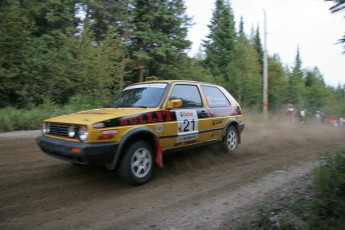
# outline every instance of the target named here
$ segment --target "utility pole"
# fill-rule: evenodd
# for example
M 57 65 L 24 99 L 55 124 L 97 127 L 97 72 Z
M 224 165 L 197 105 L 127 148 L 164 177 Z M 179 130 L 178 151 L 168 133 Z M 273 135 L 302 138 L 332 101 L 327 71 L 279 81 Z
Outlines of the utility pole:
M 267 48 L 267 38 L 266 17 L 266 13 L 265 9 L 263 9 L 264 15 L 264 55 L 263 78 L 263 109 L 264 119 L 267 120 L 268 116 L 268 67 Z

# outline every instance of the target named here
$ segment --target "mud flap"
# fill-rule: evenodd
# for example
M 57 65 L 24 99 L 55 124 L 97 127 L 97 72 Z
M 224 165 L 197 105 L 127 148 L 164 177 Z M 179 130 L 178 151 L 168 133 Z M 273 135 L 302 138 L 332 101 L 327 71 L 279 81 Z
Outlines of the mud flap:
M 155 139 L 156 145 L 156 152 L 155 163 L 161 168 L 165 167 L 164 166 L 163 161 L 163 156 L 162 147 L 158 139 Z
M 241 142 L 241 131 L 239 126 L 237 126 L 238 142 L 240 145 Z

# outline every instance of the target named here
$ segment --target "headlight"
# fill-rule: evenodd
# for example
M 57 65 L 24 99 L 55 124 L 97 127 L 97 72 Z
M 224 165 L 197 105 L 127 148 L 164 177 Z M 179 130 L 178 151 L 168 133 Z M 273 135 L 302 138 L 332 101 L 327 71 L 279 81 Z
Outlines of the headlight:
M 42 129 L 41 127 L 42 134 L 48 134 L 50 131 L 50 124 L 45 122 L 43 123 L 42 124 Z
M 80 139 L 80 140 L 84 141 L 88 139 L 88 131 L 86 126 L 82 126 L 79 128 L 78 135 Z
M 76 133 L 76 127 L 74 126 L 69 126 L 68 131 L 68 136 L 71 138 L 75 137 Z

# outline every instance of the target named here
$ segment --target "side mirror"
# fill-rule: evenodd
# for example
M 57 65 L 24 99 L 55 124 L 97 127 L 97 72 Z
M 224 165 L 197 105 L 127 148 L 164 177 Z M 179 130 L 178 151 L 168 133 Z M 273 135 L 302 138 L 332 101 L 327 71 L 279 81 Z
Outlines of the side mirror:
M 168 103 L 167 109 L 176 108 L 181 108 L 183 105 L 183 103 L 181 99 L 171 99 L 173 100 L 169 100 Z

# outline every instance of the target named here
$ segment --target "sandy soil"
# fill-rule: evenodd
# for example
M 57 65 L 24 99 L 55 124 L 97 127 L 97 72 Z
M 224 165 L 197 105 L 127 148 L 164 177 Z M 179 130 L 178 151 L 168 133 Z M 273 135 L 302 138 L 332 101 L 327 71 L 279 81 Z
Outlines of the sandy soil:
M 345 147 L 345 129 L 321 126 L 317 127 L 280 124 L 259 124 L 248 121 L 242 137 L 242 143 L 234 154 L 221 153 L 213 146 L 164 156 L 165 168 L 155 170 L 153 179 L 147 184 L 137 187 L 130 186 L 120 180 L 115 171 L 109 171 L 102 167 L 77 167 L 50 157 L 41 152 L 33 140 L 40 133 L 37 131 L 27 131 L 0 134 L 0 229 L 167 229 L 231 229 L 242 216 L 252 212 L 256 204 L 269 198 L 273 191 L 283 192 L 296 180 L 303 182 L 304 176 L 312 170 L 320 154 Z

